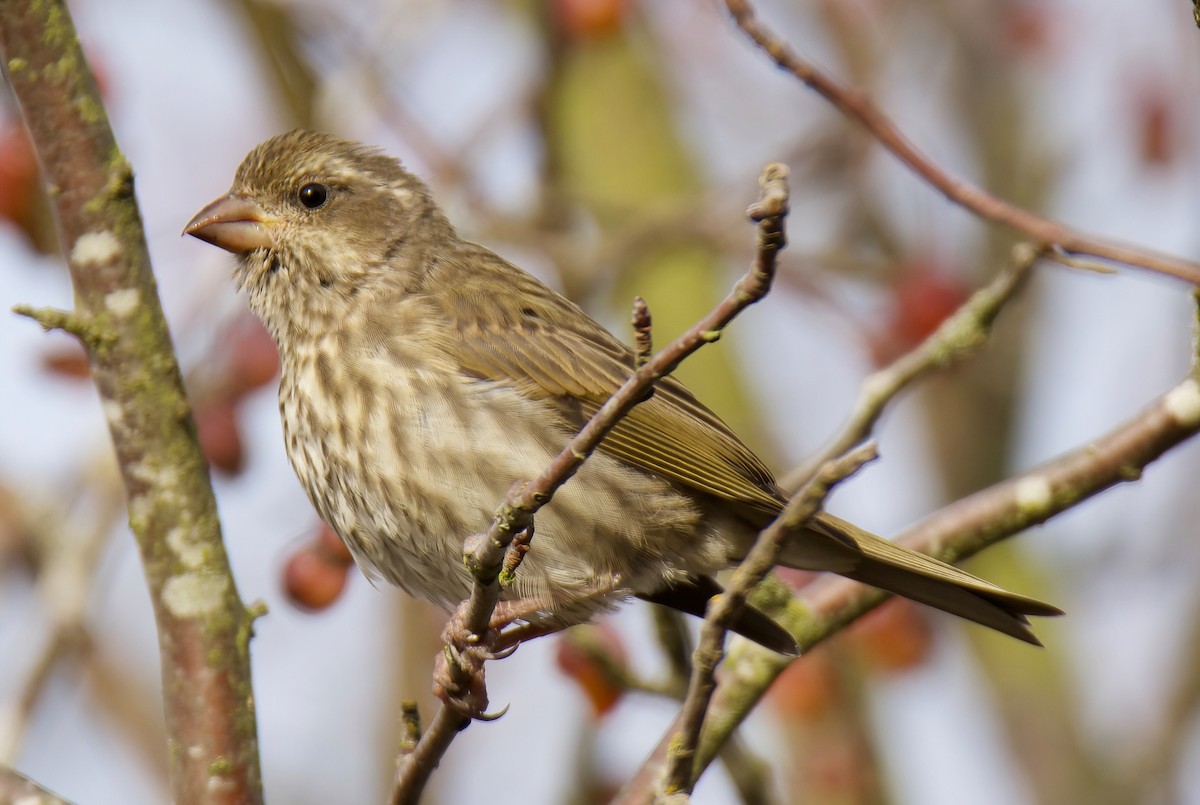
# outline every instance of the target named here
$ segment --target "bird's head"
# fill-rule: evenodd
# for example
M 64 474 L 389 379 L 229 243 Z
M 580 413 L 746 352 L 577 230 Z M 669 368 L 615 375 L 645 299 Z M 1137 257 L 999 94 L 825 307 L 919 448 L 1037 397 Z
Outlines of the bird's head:
M 266 140 L 250 152 L 239 167 L 229 193 L 203 208 L 187 225 L 183 232 L 232 252 L 239 258 L 234 280 L 248 293 L 250 303 L 279 341 L 283 334 L 298 336 L 324 328 L 330 318 L 343 317 L 361 294 L 404 284 L 430 251 L 455 234 L 422 182 L 402 167 L 399 161 L 360 144 L 309 131 L 297 130 Z

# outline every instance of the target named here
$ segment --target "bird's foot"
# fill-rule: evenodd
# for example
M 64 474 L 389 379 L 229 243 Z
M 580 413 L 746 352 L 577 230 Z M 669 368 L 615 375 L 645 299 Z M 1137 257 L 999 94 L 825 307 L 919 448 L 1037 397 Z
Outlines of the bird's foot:
M 496 713 L 487 713 L 488 702 L 484 666 L 487 661 L 506 658 L 515 651 L 516 645 L 499 649 L 495 645 L 500 635 L 499 628 L 492 628 L 483 636 L 470 632 L 456 612 L 448 622 L 442 634 L 445 646 L 435 662 L 433 692 L 447 706 L 464 716 L 477 720 L 494 720 L 503 715 L 507 707 Z

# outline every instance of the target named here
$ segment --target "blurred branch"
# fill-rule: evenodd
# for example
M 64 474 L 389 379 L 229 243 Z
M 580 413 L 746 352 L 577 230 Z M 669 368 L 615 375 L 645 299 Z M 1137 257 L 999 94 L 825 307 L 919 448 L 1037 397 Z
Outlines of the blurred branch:
M 272 74 L 284 100 L 291 118 L 300 126 L 312 127 L 314 120 L 314 98 L 316 90 L 316 79 L 313 71 L 305 59 L 298 53 L 296 45 L 297 33 L 292 19 L 293 9 L 285 5 L 257 0 L 235 0 L 232 4 L 241 10 L 262 47 L 258 50 L 267 60 Z
M 682 613 L 667 607 L 654 605 L 650 609 L 653 620 L 654 634 L 666 660 L 668 677 L 667 686 L 680 691 L 680 698 L 685 691 L 691 672 L 691 658 L 693 651 L 692 638 Z
M 52 793 L 33 781 L 10 768 L 0 765 L 0 803 L 11 803 L 15 805 L 71 805 L 71 803 Z
M 966 357 L 985 343 L 999 311 L 1020 289 L 1042 253 L 1028 244 L 1020 244 L 1013 249 L 1011 264 L 990 283 L 975 293 L 938 327 L 930 337 L 883 369 L 869 376 L 863 381 L 848 422 L 834 439 L 814 458 L 784 476 L 780 482 L 783 489 L 794 489 L 813 475 L 818 467 L 867 438 L 888 404 L 901 392 L 932 370 L 946 367 Z
M 6 74 L 24 113 L 52 196 L 60 240 L 68 257 L 78 307 L 72 313 L 50 312 L 38 320 L 68 329 L 83 339 L 125 484 L 130 526 L 138 542 L 158 626 L 173 795 L 177 802 L 260 802 L 261 783 L 248 654 L 251 617 L 238 597 L 220 535 L 215 503 L 157 294 L 133 190 L 132 170 L 116 146 L 107 116 L 64 3 L 59 0 L 0 0 L 0 43 Z
M 124 741 L 123 748 L 130 749 L 164 791 L 168 785 L 170 759 L 163 750 L 167 737 L 163 721 L 159 682 L 152 678 L 143 680 L 135 657 L 127 653 L 105 651 L 106 645 L 97 644 L 88 659 L 88 663 L 85 669 L 89 698 L 106 723 L 114 727 L 115 739 Z
M 587 672 L 578 669 L 568 674 L 574 676 L 592 700 L 598 713 L 607 712 L 603 708 L 609 704 L 597 706 L 595 700 L 615 691 L 612 702 L 620 695 L 635 692 L 667 698 L 682 702 L 687 694 L 690 663 L 688 654 L 683 654 L 683 668 L 669 667 L 666 677 L 660 680 L 648 679 L 629 668 L 622 654 L 615 654 L 611 643 L 597 637 L 598 627 L 579 626 L 565 631 L 559 637 L 559 664 L 563 667 L 563 654 L 578 652 L 586 660 Z M 720 758 L 738 792 L 741 801 L 750 805 L 764 805 L 774 800 L 771 794 L 771 771 L 769 765 L 750 751 L 735 732 L 721 749 Z M 657 624 L 678 635 L 678 627 L 682 627 L 684 642 L 690 644 L 680 612 L 657 605 L 652 607 Z M 589 672 L 597 674 L 602 683 L 586 681 Z M 672 617 L 659 621 L 659 614 Z
M 1193 601 L 1191 610 L 1180 619 L 1186 630 L 1182 643 L 1186 653 L 1179 658 L 1179 668 L 1173 669 L 1174 687 L 1167 692 L 1163 721 L 1155 734 L 1141 738 L 1138 742 L 1132 765 L 1123 781 L 1131 799 L 1137 791 L 1143 792 L 1160 788 L 1166 801 L 1183 801 L 1185 796 L 1179 788 L 1179 775 L 1187 767 L 1186 748 L 1200 711 L 1200 611 L 1200 601 Z
M 752 753 L 738 734 L 734 733 L 720 750 L 720 759 L 741 801 L 747 805 L 768 805 L 777 801 L 772 790 L 772 772 L 770 766 L 759 757 Z
M 415 802 L 454 735 L 483 713 L 487 700 L 482 684 L 482 667 L 489 654 L 487 637 L 500 593 L 498 578 L 511 543 L 521 534 L 532 536 L 534 515 L 574 473 L 620 419 L 642 401 L 657 380 L 672 372 L 686 357 L 719 338 L 723 328 L 743 310 L 767 295 L 774 275 L 778 252 L 785 245 L 782 224 L 788 210 L 787 167 L 770 163 L 761 175 L 762 196 L 747 212 L 758 224 L 758 251 L 750 268 L 735 286 L 732 292 L 713 310 L 638 369 L 610 398 L 540 475 L 531 482 L 516 484 L 498 509 L 494 523 L 486 534 L 469 539 L 464 560 L 475 579 L 471 596 L 452 617 L 469 636 L 461 648 L 447 645 L 447 658 L 463 676 L 471 676 L 473 686 L 464 702 L 442 704 L 429 731 L 422 736 L 412 754 L 401 755 L 392 802 Z
M 589 666 L 604 682 L 607 687 L 622 694 L 636 692 L 678 700 L 682 700 L 686 691 L 686 683 L 681 684 L 671 674 L 661 680 L 646 678 L 629 668 L 623 657 L 615 656 L 611 644 L 596 637 L 594 630 L 581 626 L 563 631 L 559 638 L 569 651 L 577 652 L 586 659 Z
M 51 632 L 45 639 L 20 690 L 15 708 L 0 724 L 0 763 L 15 762 L 23 734 L 55 668 L 68 659 L 87 652 L 91 645 L 91 636 L 86 619 L 89 597 L 95 577 L 95 565 L 101 550 L 114 530 L 114 524 L 120 514 L 120 489 L 110 490 L 114 483 L 100 489 L 99 500 L 103 510 L 95 514 L 90 532 L 79 538 L 67 533 L 67 525 L 58 522 L 44 534 L 40 554 L 38 582 L 44 604 L 50 610 Z
M 1145 248 L 1127 245 L 1073 230 L 1061 223 L 1029 212 L 947 173 L 916 148 L 868 98 L 842 85 L 797 55 L 787 44 L 759 22 L 748 0 L 726 0 L 726 5 L 739 28 L 781 68 L 794 76 L 829 101 L 844 114 L 861 124 L 880 144 L 948 199 L 981 217 L 1010 227 L 1046 247 L 1053 247 L 1071 255 L 1087 255 L 1176 277 L 1193 284 L 1200 284 L 1200 263 Z

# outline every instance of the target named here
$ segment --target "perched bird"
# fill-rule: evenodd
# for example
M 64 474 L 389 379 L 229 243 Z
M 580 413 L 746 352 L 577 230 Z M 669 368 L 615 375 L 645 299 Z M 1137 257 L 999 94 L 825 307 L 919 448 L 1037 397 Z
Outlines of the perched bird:
M 184 232 L 238 255 L 234 278 L 278 344 L 282 365 L 280 405 L 288 457 L 317 511 L 345 542 L 363 570 L 450 610 L 469 595 L 471 580 L 462 562 L 464 538 L 487 529 L 497 505 L 514 482 L 535 477 L 633 370 L 634 354 L 576 305 L 488 249 L 461 239 L 422 183 L 397 160 L 360 144 L 309 131 L 295 131 L 266 140 L 244 158 L 228 194 L 205 207 L 187 225 Z M 786 499 L 767 467 L 680 383 L 668 377 L 613 430 L 594 455 L 536 516 L 536 537 L 505 596 L 526 619 L 558 627 L 583 622 L 632 595 L 701 616 L 709 598 L 721 590 L 713 575 L 743 559 L 758 532 L 781 511 Z M 958 569 L 875 536 L 823 513 L 795 532 L 779 559 L 787 567 L 838 573 L 1036 643 L 1025 616 L 1061 614 L 1048 604 L 1003 590 Z M 749 609 L 735 629 L 777 651 L 795 652 L 793 638 L 762 614 Z

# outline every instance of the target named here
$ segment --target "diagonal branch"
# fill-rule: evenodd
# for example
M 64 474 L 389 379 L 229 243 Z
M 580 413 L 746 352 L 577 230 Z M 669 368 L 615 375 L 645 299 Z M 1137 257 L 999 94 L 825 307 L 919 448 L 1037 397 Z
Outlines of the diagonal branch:
M 825 499 L 836 484 L 848 478 L 877 455 L 874 444 L 866 444 L 826 463 L 798 494 L 794 495 L 780 514 L 757 538 L 752 549 L 736 570 L 725 592 L 714 599 L 705 619 L 683 708 L 678 720 L 679 726 L 671 741 L 664 784 L 664 793 L 691 792 L 698 775 L 694 775 L 696 750 L 707 709 L 716 685 L 714 673 L 724 654 L 723 648 L 727 631 L 746 604 L 751 591 L 764 579 L 774 566 L 785 541 L 799 527 L 820 511 Z
M 794 76 L 822 96 L 848 117 L 862 125 L 881 145 L 948 199 L 982 218 L 1010 227 L 1043 246 L 1052 246 L 1070 255 L 1087 255 L 1176 277 L 1193 284 L 1200 284 L 1200 263 L 1142 247 L 1129 245 L 1074 230 L 1062 223 L 1032 213 L 946 172 L 915 147 L 867 97 L 842 85 L 796 54 L 787 44 L 759 22 L 748 0 L 725 0 L 727 8 L 740 29 L 782 69 Z
M 758 225 L 757 253 L 751 266 L 729 294 L 710 313 L 649 360 L 619 388 L 543 472 L 531 482 L 515 485 L 499 508 L 494 523 L 486 534 L 469 540 L 466 561 L 475 578 L 472 595 L 455 615 L 481 644 L 500 596 L 499 574 L 511 542 L 519 534 L 532 532 L 534 514 L 551 500 L 556 490 L 569 480 L 612 428 L 643 399 L 656 381 L 672 372 L 687 356 L 719 338 L 723 328 L 745 308 L 766 296 L 774 276 L 778 253 L 786 244 L 783 222 L 788 212 L 787 168 L 779 164 L 769 164 L 762 173 L 760 198 L 747 212 Z M 437 763 L 456 733 L 468 725 L 472 717 L 443 704 L 428 732 L 423 735 L 412 752 L 401 756 L 392 803 L 415 802 Z
M 133 189 L 132 171 L 117 146 L 93 78 L 63 0 L 0 0 L 0 49 L 7 78 L 23 110 L 49 188 L 62 248 L 68 256 L 77 308 L 69 314 L 42 311 L 31 314 L 45 325 L 67 328 L 83 340 L 122 473 L 131 528 L 138 543 L 158 627 L 173 798 L 176 802 L 260 802 L 262 796 L 248 650 L 252 617 L 240 602 L 221 539 L 215 502 L 156 289 Z
M 834 439 L 811 460 L 786 475 L 780 483 L 786 489 L 795 488 L 812 477 L 818 467 L 849 450 L 855 445 L 868 438 L 888 405 L 894 398 L 932 370 L 946 367 L 968 356 L 985 343 L 1001 310 L 1023 286 L 1042 253 L 1028 244 L 1019 244 L 1013 248 L 1011 262 L 994 280 L 976 292 L 950 316 L 922 343 L 887 366 L 864 379 L 848 421 Z
M 0 765 L 0 802 L 21 805 L 72 805 L 66 800 L 59 797 L 37 783 L 6 766 Z

